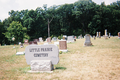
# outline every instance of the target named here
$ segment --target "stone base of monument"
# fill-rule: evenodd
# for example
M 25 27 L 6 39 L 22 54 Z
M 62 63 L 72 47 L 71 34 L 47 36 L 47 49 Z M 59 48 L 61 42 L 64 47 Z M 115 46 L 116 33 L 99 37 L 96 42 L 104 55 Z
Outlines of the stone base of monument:
M 59 50 L 60 53 L 60 51 L 64 52 L 68 52 L 68 50 Z
M 37 72 L 44 73 L 42 72 L 52 73 L 54 71 L 51 71 L 55 68 L 54 67 L 52 64 L 51 60 L 32 60 L 30 66 L 31 64 L 31 70 L 27 72 L 34 73 L 39 73 Z
M 85 41 L 84 46 L 92 46 L 92 43 L 90 42 L 86 42 Z

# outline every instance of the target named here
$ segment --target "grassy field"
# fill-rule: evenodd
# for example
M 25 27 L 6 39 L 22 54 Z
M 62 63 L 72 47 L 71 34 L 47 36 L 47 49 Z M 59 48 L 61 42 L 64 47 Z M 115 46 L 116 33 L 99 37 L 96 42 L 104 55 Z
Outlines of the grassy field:
M 103 38 L 99 39 L 98 37 L 95 41 L 92 37 L 91 41 L 93 45 L 94 46 L 87 47 L 83 46 L 85 40 L 83 39 L 77 39 L 77 41 L 73 43 L 69 43 L 67 44 L 68 50 L 68 52 L 66 53 L 59 54 L 60 61 L 59 62 L 57 65 L 54 65 L 55 69 L 53 72 L 54 73 L 27 73 L 29 72 L 26 72 L 30 70 L 30 66 L 26 63 L 25 55 L 16 56 L 16 49 L 13 48 L 13 45 L 9 46 L 0 46 L 0 80 L 120 80 L 120 39 L 114 37 L 106 40 Z M 18 45 L 15 46 L 18 47 L 17 51 L 25 51 L 25 47 L 20 49 Z

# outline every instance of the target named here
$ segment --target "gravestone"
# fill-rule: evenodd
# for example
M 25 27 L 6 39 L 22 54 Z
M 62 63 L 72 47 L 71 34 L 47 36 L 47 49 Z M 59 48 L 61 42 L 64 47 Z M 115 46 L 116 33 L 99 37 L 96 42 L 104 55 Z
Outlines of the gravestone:
M 107 39 L 108 39 L 107 30 L 106 28 L 105 30 L 105 34 L 104 38 Z
M 39 39 L 34 39 L 33 41 L 35 42 L 39 42 Z
M 57 41 L 57 37 L 53 37 L 52 40 L 53 41 Z
M 67 49 L 67 44 L 66 40 L 59 40 L 59 51 L 65 52 L 69 51 Z
M 31 72 L 34 71 L 32 72 L 37 71 L 51 71 L 53 69 L 54 65 L 54 64 L 58 64 L 59 60 L 59 51 L 58 47 L 52 44 L 48 44 L 50 45 L 30 45 L 26 47 L 25 51 L 25 55 L 26 61 L 28 65 L 31 65 Z
M 22 42 L 20 45 L 20 48 L 23 48 L 24 47 Z
M 41 36 L 39 39 L 39 42 L 43 42 L 43 40 Z
M 29 45 L 28 40 L 27 38 L 25 41 L 24 39 L 24 44 L 27 45 Z
M 99 37 L 99 33 L 97 31 L 96 35 L 97 39 Z
M 74 38 L 74 41 L 76 41 L 76 35 Z
M 30 40 L 29 45 L 37 45 L 37 42 L 35 41 L 31 41 Z
M 118 32 L 118 37 L 120 40 L 120 32 Z
M 96 39 L 95 35 L 94 37 L 93 35 L 94 41 Z
M 67 41 L 67 43 L 74 42 L 74 36 L 68 36 Z
M 109 33 L 109 39 L 111 37 L 111 33 Z
M 63 35 L 63 40 L 67 40 L 67 35 Z
M 90 41 L 90 36 L 91 35 L 87 34 L 85 36 L 85 41 L 84 46 L 92 46 L 91 39 Z
M 101 32 L 99 32 L 99 38 L 101 38 Z
M 51 38 L 49 38 L 51 37 L 47 38 L 47 42 L 50 43 L 51 43 Z

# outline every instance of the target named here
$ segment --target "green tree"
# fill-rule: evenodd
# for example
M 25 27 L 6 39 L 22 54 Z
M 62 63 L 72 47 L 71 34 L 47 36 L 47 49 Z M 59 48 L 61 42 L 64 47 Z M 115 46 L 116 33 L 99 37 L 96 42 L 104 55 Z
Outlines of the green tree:
M 7 29 L 7 32 L 3 34 L 5 34 L 5 38 L 6 36 L 11 43 L 13 36 L 15 39 L 14 43 L 15 41 L 15 43 L 22 42 L 23 42 L 24 37 L 25 38 L 28 38 L 29 40 L 29 38 L 26 33 L 27 33 L 27 28 L 22 26 L 22 24 L 16 21 L 13 21 Z

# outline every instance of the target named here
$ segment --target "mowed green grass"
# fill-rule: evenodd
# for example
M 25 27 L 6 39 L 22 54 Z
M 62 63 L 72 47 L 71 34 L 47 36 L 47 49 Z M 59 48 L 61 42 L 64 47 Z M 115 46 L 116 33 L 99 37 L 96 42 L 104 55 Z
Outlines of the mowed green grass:
M 27 65 L 25 57 L 25 55 L 16 56 L 16 49 L 13 48 L 13 45 L 9 46 L 0 46 L 0 80 L 120 80 L 120 39 L 117 38 L 117 37 L 113 37 L 111 38 L 106 40 L 103 38 L 99 39 L 98 37 L 95 41 L 92 37 L 91 41 L 93 45 L 88 47 L 84 46 L 84 43 L 85 39 L 77 39 L 77 41 L 73 43 L 69 43 L 67 44 L 68 50 L 68 52 L 66 53 L 59 54 L 60 61 L 59 62 L 57 65 L 54 65 L 55 69 L 53 72 L 54 73 L 28 73 L 27 71 L 31 70 L 30 69 L 30 65 Z M 18 44 L 17 46 L 16 44 L 17 50 L 18 51 L 25 51 L 25 49 L 26 45 L 24 48 L 19 48 Z

